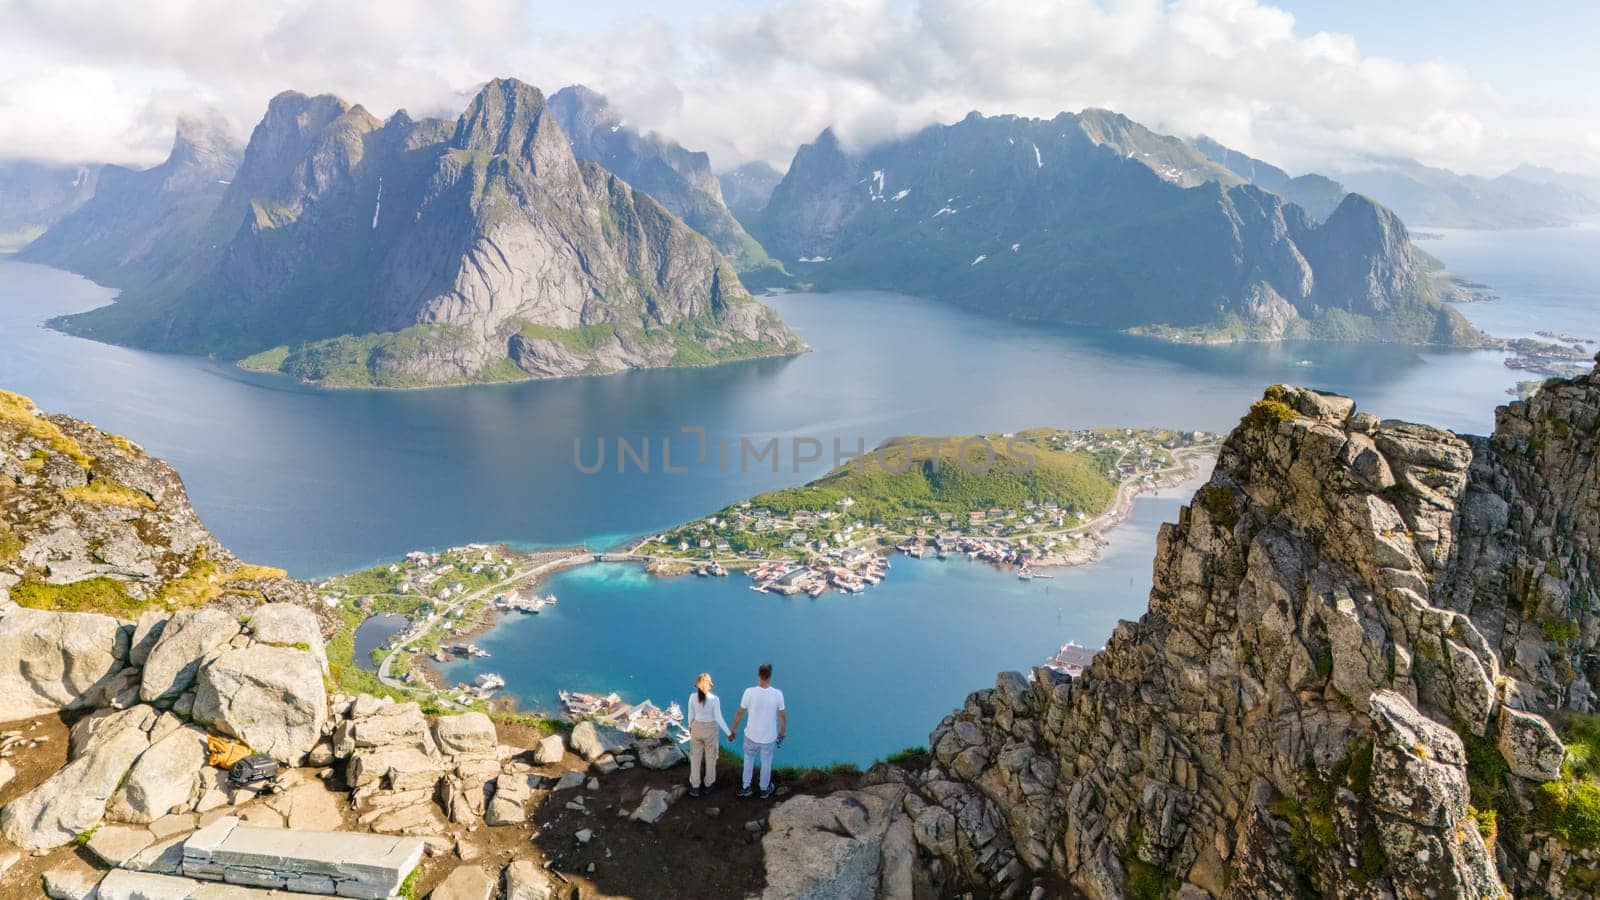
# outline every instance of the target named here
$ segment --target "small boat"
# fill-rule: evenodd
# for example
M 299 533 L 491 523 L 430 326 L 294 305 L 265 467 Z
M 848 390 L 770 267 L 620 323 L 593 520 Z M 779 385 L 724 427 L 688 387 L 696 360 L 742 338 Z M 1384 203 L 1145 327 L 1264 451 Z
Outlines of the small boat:
M 826 585 L 818 583 L 820 584 L 813 584 L 807 591 L 808 595 L 813 598 L 820 596 L 826 589 Z
M 1018 570 L 1017 575 L 1018 579 L 1023 580 L 1030 580 L 1035 577 L 1031 569 L 1024 565 Z

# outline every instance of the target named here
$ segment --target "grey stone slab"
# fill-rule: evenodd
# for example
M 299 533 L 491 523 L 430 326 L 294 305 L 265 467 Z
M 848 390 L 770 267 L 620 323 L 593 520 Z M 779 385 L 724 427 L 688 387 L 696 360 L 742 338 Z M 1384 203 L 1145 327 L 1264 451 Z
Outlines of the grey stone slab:
M 181 875 L 183 860 L 184 836 L 177 836 L 151 845 L 136 856 L 122 864 L 122 868 L 135 871 L 169 875 Z
M 260 827 L 225 818 L 193 834 L 183 850 L 183 875 L 253 887 L 276 888 L 380 900 L 394 891 L 421 860 L 426 846 L 419 839 L 353 832 L 300 830 Z

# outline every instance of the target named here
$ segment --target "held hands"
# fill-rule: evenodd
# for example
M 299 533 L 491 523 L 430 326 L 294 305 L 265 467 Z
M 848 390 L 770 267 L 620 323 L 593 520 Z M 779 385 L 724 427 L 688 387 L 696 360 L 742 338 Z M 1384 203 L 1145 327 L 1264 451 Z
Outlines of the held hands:
M 736 730 L 732 730 L 730 729 L 727 734 L 727 740 L 732 743 L 736 737 Z

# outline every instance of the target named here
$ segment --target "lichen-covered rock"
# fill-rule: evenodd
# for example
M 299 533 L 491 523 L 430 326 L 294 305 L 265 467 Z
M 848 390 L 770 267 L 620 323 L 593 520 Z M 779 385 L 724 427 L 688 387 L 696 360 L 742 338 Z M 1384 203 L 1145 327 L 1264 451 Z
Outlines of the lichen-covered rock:
M 86 613 L 49 612 L 25 608 L 0 600 L 0 723 L 70 708 L 80 708 L 93 700 L 123 669 L 129 652 L 129 631 L 111 616 Z
M 242 740 L 256 751 L 296 765 L 320 739 L 326 717 L 327 701 L 320 664 L 311 652 L 293 648 L 258 645 L 223 652 L 200 668 L 192 716 L 198 722 Z
M 1387 876 L 1400 896 L 1497 898 L 1504 894 L 1494 863 L 1470 814 L 1465 755 L 1461 738 L 1454 731 L 1419 714 L 1404 697 L 1389 690 L 1372 694 L 1369 701 L 1373 730 L 1370 799 L 1385 856 L 1406 862 L 1391 868 Z
M 44 414 L 27 397 L 0 390 L 0 480 L 7 488 L 0 500 L 0 594 L 33 609 L 108 613 L 121 617 L 137 617 L 142 605 L 164 616 L 175 606 L 208 602 L 235 608 L 258 603 L 260 598 L 310 600 L 306 586 L 286 579 L 281 571 L 241 564 L 208 533 L 191 506 L 181 479 L 171 468 L 126 439 L 67 416 Z M 137 651 L 132 664 L 141 666 L 146 645 Z
M 1499 718 L 1498 748 L 1513 774 L 1519 777 L 1535 781 L 1550 781 L 1560 777 L 1565 748 L 1552 726 L 1543 717 L 1501 705 Z

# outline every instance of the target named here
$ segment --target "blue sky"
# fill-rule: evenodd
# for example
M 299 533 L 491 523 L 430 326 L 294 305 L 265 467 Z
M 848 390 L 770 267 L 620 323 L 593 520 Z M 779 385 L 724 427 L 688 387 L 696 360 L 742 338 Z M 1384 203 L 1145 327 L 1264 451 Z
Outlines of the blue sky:
M 241 5 L 232 0 L 75 0 L 71 4 L 0 0 L 0 156 L 150 164 L 164 156 L 176 114 L 201 106 L 216 107 L 246 134 L 272 95 L 286 88 L 338 94 L 383 116 L 402 106 L 415 114 L 453 115 L 476 85 L 493 76 L 514 75 L 549 90 L 578 81 L 603 90 L 633 123 L 706 151 L 724 169 L 754 157 L 784 164 L 799 144 L 831 125 L 850 143 L 865 145 L 970 111 L 1046 116 L 1091 105 L 1111 107 L 1159 130 L 1184 136 L 1203 132 L 1296 172 L 1356 165 L 1371 157 L 1404 156 L 1465 171 L 1493 174 L 1525 161 L 1600 173 L 1600 102 L 1591 95 L 1600 75 L 1589 54 L 1600 44 L 1600 3 L 1544 3 L 1207 0 L 632 0 L 267 0 Z

